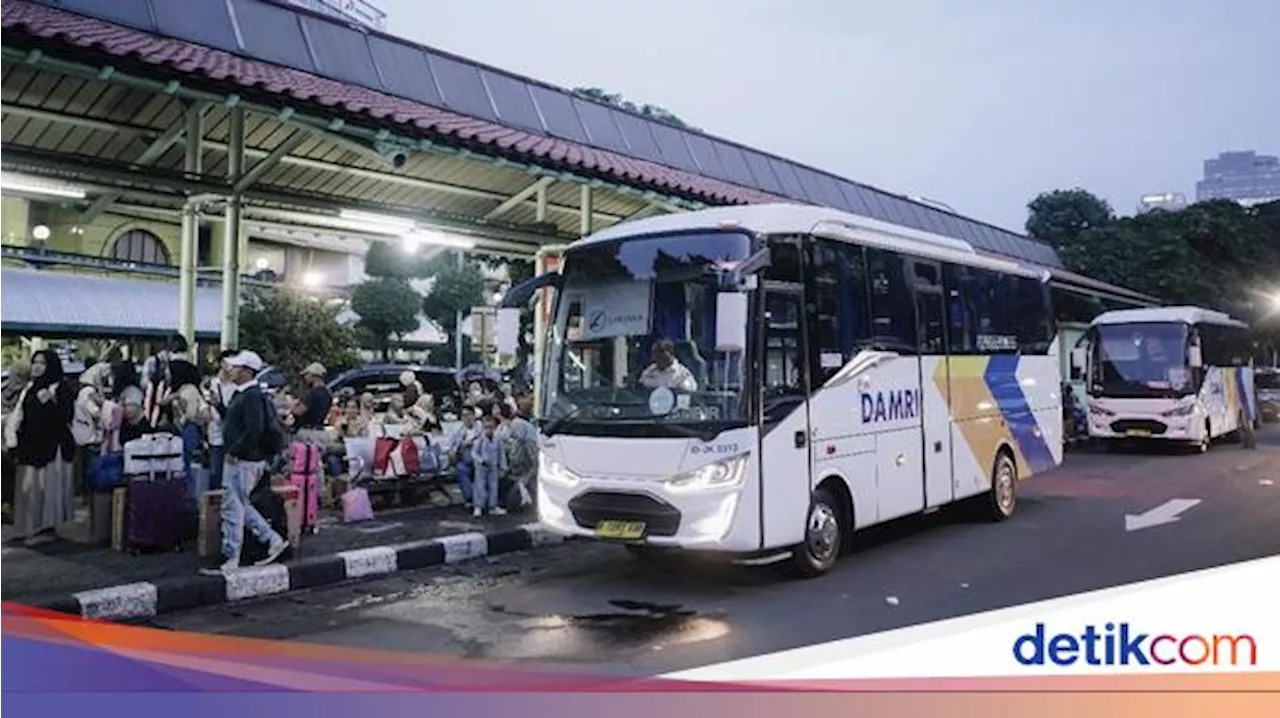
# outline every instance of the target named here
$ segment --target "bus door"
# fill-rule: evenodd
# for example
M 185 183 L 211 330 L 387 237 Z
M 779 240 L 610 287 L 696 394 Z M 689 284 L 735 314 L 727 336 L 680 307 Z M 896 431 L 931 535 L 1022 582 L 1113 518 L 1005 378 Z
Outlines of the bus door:
M 917 310 L 917 338 L 920 361 L 920 378 L 922 413 L 922 450 L 925 502 L 925 508 L 944 505 L 954 500 L 951 436 L 952 419 L 947 398 L 950 382 L 948 354 L 946 309 L 940 264 L 931 261 L 912 260 L 911 274 Z
M 761 399 L 761 433 L 760 472 L 764 537 L 767 545 L 798 542 L 802 539 L 812 486 L 810 471 L 810 428 L 808 412 L 808 388 L 807 353 L 803 284 L 766 281 L 763 285 L 763 330 L 760 337 L 762 360 L 759 364 Z

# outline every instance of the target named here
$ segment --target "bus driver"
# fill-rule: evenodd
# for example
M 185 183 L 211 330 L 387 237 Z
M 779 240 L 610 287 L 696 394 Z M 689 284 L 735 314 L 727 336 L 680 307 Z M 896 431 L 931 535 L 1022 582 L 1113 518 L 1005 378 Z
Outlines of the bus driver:
M 672 340 L 663 338 L 656 341 L 652 348 L 652 363 L 641 372 L 639 380 L 644 387 L 652 389 L 660 387 L 687 392 L 697 391 L 697 383 L 691 371 L 678 361 L 675 355 L 675 349 Z

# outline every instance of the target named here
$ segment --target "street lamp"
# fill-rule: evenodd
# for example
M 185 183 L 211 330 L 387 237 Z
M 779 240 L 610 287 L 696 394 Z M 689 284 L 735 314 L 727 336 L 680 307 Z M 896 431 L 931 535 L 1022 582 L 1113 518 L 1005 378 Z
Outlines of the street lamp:
M 303 275 L 302 279 L 303 285 L 309 288 L 314 288 L 319 286 L 324 279 L 320 273 L 313 271 L 308 271 Z

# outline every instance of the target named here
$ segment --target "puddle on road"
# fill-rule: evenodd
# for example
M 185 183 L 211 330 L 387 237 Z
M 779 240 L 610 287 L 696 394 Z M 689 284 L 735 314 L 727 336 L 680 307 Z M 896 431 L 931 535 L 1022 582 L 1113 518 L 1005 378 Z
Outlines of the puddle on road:
M 677 604 L 618 599 L 603 601 L 598 612 L 574 600 L 576 612 L 524 612 L 485 600 L 485 595 L 500 587 L 510 588 L 510 577 L 449 577 L 374 596 L 361 594 L 336 607 L 340 611 L 354 611 L 365 617 L 405 622 L 442 632 L 466 657 L 479 658 L 583 663 L 616 662 L 622 653 L 646 652 L 720 639 L 730 633 L 729 625 L 718 616 Z
M 519 618 L 516 624 L 522 631 L 522 635 L 500 642 L 494 657 L 535 658 L 592 662 L 599 656 L 615 657 L 618 649 L 637 649 L 662 650 L 667 647 L 712 641 L 726 636 L 730 631 L 728 624 L 716 617 L 706 616 L 677 604 L 659 604 L 621 599 L 607 601 L 616 611 L 571 615 L 550 614 L 533 616 L 511 612 L 500 606 L 490 607 L 496 613 Z

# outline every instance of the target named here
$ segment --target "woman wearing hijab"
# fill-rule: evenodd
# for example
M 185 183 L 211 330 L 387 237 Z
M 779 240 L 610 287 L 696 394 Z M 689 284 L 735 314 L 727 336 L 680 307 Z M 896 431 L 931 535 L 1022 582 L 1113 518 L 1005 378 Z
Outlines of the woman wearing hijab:
M 62 363 L 57 354 L 49 349 L 33 354 L 30 367 L 30 379 L 5 427 L 6 445 L 14 455 L 17 471 L 14 514 L 15 529 L 28 545 L 49 541 L 58 525 L 72 519 L 74 514 L 74 479 L 70 464 L 76 448 L 70 429 L 74 408 L 73 389 L 65 385 Z
M 200 373 L 193 363 L 182 360 L 171 360 L 168 365 L 168 384 L 172 390 L 163 403 L 169 408 L 172 424 L 183 440 L 183 462 L 186 476 L 191 477 L 191 465 L 204 437 L 204 429 L 210 419 L 210 411 L 200 390 Z

